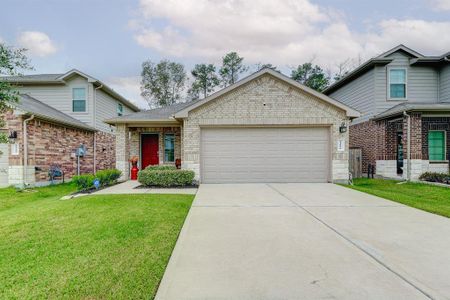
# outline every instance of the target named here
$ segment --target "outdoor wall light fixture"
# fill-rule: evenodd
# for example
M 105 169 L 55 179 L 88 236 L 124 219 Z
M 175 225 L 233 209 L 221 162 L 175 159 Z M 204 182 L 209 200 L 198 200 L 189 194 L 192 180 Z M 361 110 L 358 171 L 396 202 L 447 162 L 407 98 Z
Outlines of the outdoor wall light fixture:
M 339 132 L 341 133 L 345 133 L 347 131 L 347 127 L 345 123 L 343 122 L 339 128 Z
M 9 143 L 14 144 L 17 138 L 17 131 L 10 131 L 8 138 L 9 142 Z

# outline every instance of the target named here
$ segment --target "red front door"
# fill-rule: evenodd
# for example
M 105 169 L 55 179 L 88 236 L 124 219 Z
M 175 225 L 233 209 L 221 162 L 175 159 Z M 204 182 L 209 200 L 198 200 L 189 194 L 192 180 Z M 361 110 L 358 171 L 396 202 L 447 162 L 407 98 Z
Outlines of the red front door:
M 141 165 L 141 169 L 145 169 L 147 166 L 152 165 L 158 165 L 159 163 L 159 143 L 158 139 L 159 139 L 157 134 L 143 134 L 141 140 L 141 154 L 142 160 Z

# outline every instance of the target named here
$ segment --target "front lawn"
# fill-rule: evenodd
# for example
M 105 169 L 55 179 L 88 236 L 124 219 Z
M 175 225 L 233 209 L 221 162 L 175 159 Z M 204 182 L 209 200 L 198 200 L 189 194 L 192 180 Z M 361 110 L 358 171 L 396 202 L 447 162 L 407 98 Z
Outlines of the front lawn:
M 412 183 L 410 182 L 401 184 L 397 181 L 392 180 L 374 179 L 360 178 L 358 179 L 354 179 L 354 185 L 348 187 L 384 198 L 433 213 L 447 217 L 450 217 L 450 188 L 440 187 L 422 183 Z
M 193 195 L 105 195 L 80 197 L 73 200 L 59 200 L 60 197 L 74 191 L 74 187 L 68 184 L 17 192 L 13 189 L 0 189 L 0 299 L 68 298 L 73 299 L 149 299 L 153 298 L 193 199 Z

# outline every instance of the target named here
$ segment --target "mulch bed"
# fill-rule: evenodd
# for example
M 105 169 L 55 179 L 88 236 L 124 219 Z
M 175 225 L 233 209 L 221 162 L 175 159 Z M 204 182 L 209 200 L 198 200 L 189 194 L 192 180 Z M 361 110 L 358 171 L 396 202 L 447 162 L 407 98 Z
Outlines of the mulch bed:
M 140 185 L 134 188 L 135 189 L 171 189 L 194 189 L 198 188 L 198 185 L 196 184 L 192 184 L 194 185 L 180 186 L 163 187 L 159 186 L 150 186 Z

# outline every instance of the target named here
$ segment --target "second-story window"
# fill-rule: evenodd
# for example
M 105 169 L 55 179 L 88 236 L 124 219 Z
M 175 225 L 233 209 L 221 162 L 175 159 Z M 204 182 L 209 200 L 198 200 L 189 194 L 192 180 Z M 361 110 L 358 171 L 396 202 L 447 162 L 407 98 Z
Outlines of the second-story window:
M 406 69 L 389 69 L 389 99 L 395 100 L 399 100 L 406 99 L 407 94 L 407 73 Z
M 73 112 L 86 112 L 86 89 L 84 88 L 73 88 L 72 92 L 73 94 Z
M 118 116 L 122 116 L 123 114 L 123 106 L 120 102 L 119 104 L 118 102 L 117 111 Z

